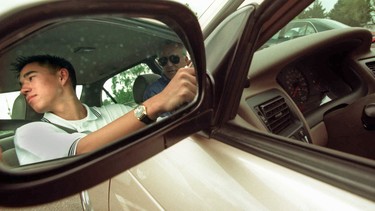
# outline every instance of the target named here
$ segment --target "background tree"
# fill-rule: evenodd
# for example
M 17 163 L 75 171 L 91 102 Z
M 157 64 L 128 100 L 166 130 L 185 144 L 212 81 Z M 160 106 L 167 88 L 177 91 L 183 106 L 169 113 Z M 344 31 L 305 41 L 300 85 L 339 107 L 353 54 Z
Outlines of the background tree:
M 368 22 L 372 22 L 371 12 L 372 10 L 371 1 L 373 0 L 338 0 L 338 1 L 334 6 L 334 7 L 330 12 L 328 16 L 332 19 L 343 23 L 353 27 L 362 27 L 368 24 Z
M 298 19 L 313 18 L 326 18 L 327 16 L 327 14 L 324 7 L 323 6 L 320 0 L 316 0 L 311 7 L 310 7 L 303 12 L 297 17 Z
M 151 71 L 147 65 L 145 64 L 140 64 L 138 65 L 133 67 L 128 70 L 124 71 L 113 77 L 112 76 L 111 85 L 111 90 L 108 90 L 113 98 L 115 99 L 116 103 L 127 104 L 125 105 L 133 106 L 137 103 L 134 102 L 133 93 L 133 84 L 135 80 L 138 75 L 143 74 L 151 73 Z M 110 99 L 105 99 L 103 103 L 105 105 L 113 103 L 114 102 Z

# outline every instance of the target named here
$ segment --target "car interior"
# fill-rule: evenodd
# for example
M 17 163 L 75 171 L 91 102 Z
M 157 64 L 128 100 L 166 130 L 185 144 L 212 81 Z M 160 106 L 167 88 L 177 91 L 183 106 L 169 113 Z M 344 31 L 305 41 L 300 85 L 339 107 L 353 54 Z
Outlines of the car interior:
M 375 55 L 372 50 L 372 33 L 367 29 L 355 27 L 339 28 L 299 37 L 264 48 L 259 47 L 254 54 L 243 89 L 236 115 L 227 124 L 232 125 L 289 143 L 295 143 L 328 152 L 332 154 L 372 162 L 375 158 L 375 92 Z M 160 78 L 162 69 L 156 60 L 161 46 L 167 41 L 182 42 L 174 30 L 157 21 L 145 19 L 94 16 L 46 23 L 34 27 L 22 40 L 12 43 L 0 51 L 0 70 L 10 70 L 0 72 L 0 94 L 13 93 L 14 97 L 9 118 L 0 119 L 0 146 L 3 152 L 2 162 L 9 167 L 18 170 L 32 168 L 39 165 L 19 166 L 13 142 L 15 130 L 24 124 L 40 120 L 41 115 L 34 112 L 27 104 L 23 96 L 19 94 L 19 83 L 10 61 L 15 61 L 18 56 L 41 54 L 50 54 L 63 57 L 71 61 L 76 70 L 79 88 L 77 94 L 82 102 L 90 106 L 99 106 L 109 103 L 121 103 L 132 106 L 142 103 L 144 91 L 148 85 Z M 225 79 L 215 76 L 218 67 L 226 66 L 217 61 L 225 61 L 234 52 L 233 48 L 242 30 L 244 17 L 252 12 L 252 6 L 235 12 L 221 23 L 205 41 L 206 54 L 212 55 L 207 60 L 207 77 Z M 108 195 L 110 185 L 106 184 L 104 188 Z M 219 139 L 212 132 L 213 139 Z M 58 161 L 72 158 L 65 158 Z
M 91 17 L 63 21 L 46 25 L 33 32 L 27 37 L 1 52 L 0 67 L 9 71 L 2 71 L 0 90 L 4 93 L 12 93 L 17 96 L 12 105 L 10 119 L 2 119 L 1 130 L 7 131 L 0 136 L 0 143 L 3 153 L 3 162 L 11 167 L 18 167 L 19 163 L 14 148 L 13 138 L 16 128 L 31 121 L 41 121 L 42 115 L 34 111 L 27 103 L 23 95 L 18 93 L 19 83 L 10 61 L 15 61 L 18 56 L 42 55 L 47 54 L 63 57 L 71 61 L 76 70 L 77 84 L 80 88 L 77 94 L 81 101 L 90 106 L 100 106 L 106 103 L 121 103 L 132 106 L 143 102 L 143 94 L 147 86 L 159 79 L 162 69 L 155 59 L 160 51 L 161 46 L 168 41 L 181 42 L 173 30 L 158 22 L 142 19 L 109 18 Z M 129 97 L 124 99 L 115 96 L 111 86 L 120 86 L 116 89 L 126 90 L 123 92 Z M 124 77 L 130 79 L 120 84 L 112 81 L 117 77 Z M 71 32 L 64 36 L 59 36 L 67 31 Z
M 373 91 L 375 83 L 373 69 L 375 58 L 371 50 L 371 34 L 368 30 L 360 28 L 348 28 L 346 29 L 336 29 L 291 40 L 256 52 L 254 58 L 249 75 L 250 87 L 244 89 L 239 114 L 249 125 L 267 133 L 271 133 L 308 143 L 375 160 L 375 141 L 373 143 L 374 131 L 367 129 L 363 120 L 365 106 L 375 102 Z
M 365 128 L 361 120 L 364 106 L 371 103 L 375 86 L 373 69 L 375 60 L 370 50 L 372 34 L 367 30 L 359 28 L 344 28 L 313 34 L 269 47 L 259 49 L 256 53 L 248 76 L 251 86 L 244 89 L 238 113 L 242 120 L 237 124 L 257 130 L 348 153 L 366 158 L 375 159 L 373 136 L 373 132 Z M 80 100 L 90 106 L 100 106 L 104 103 L 103 96 L 107 95 L 112 103 L 118 103 L 103 84 L 118 74 L 141 64 L 147 67 L 148 71 L 131 79 L 132 105 L 142 102 L 142 96 L 147 85 L 158 79 L 161 73 L 161 68 L 156 61 L 158 50 L 164 41 L 169 40 L 180 42 L 177 35 L 166 26 L 141 19 L 130 19 L 93 17 L 71 20 L 45 25 L 19 42 L 1 52 L 0 67 L 11 71 L 2 71 L 1 88 L 3 93 L 19 90 L 17 79 L 9 61 L 14 61 L 19 55 L 44 54 L 57 54 L 71 61 L 77 70 L 78 83 L 82 88 Z M 10 129 L 11 132 L 1 136 L 0 143 L 3 150 L 4 162 L 11 166 L 18 166 L 14 150 L 13 138 L 14 130 L 23 122 L 8 120 L 0 120 L 7 124 L 2 124 L 2 130 Z M 18 96 L 13 105 L 11 119 L 24 120 L 23 125 L 29 121 L 39 120 L 40 116 L 27 106 L 22 96 Z M 66 36 L 60 37 L 65 31 L 71 31 Z M 135 53 L 128 49 L 137 49 Z M 346 135 L 341 132 L 348 131 Z

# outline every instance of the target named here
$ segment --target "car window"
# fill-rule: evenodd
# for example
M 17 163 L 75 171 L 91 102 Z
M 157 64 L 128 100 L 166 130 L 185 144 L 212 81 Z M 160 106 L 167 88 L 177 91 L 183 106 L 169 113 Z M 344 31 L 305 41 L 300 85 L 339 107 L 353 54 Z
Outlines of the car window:
M 329 30 L 351 27 L 363 27 L 373 32 L 375 31 L 375 27 L 373 23 L 372 14 L 368 9 L 372 6 L 366 1 L 358 1 L 358 4 L 353 1 L 323 0 L 316 0 L 307 8 L 285 26 L 263 45 L 260 49 L 261 49 L 293 39 L 304 36 Z
M 134 99 L 133 90 L 133 86 L 136 79 L 139 75 L 149 74 L 153 74 L 151 69 L 146 63 L 141 63 L 118 74 L 112 77 L 105 82 L 103 87 L 102 94 L 102 101 L 103 105 L 119 103 L 133 107 L 135 107 L 137 104 Z
M 303 23 L 298 23 L 293 26 L 294 27 L 289 30 L 292 32 L 290 36 L 292 37 L 290 38 L 295 38 L 300 36 L 304 36 L 307 35 L 306 31 L 309 25 L 307 22 L 301 22 Z
M 18 91 L 11 91 L 13 92 L 8 92 L 0 93 L 0 119 L 4 119 L 2 120 L 8 119 L 12 119 L 12 115 L 14 103 L 16 99 L 20 94 L 20 92 Z M 79 99 L 82 91 L 82 85 L 77 85 L 76 88 L 76 94 Z
M 185 5 L 191 9 L 197 16 L 198 17 L 200 17 L 207 9 L 215 0 L 208 0 L 204 1 L 194 0 L 174 0 L 181 3 Z
M 274 97 L 263 103 L 258 103 L 262 98 L 255 98 L 248 103 L 260 105 L 257 110 L 265 113 L 259 119 L 265 118 L 264 124 L 270 132 L 294 139 L 304 141 L 306 136 L 300 134 L 310 134 L 312 143 L 318 145 L 367 158 L 374 159 L 372 143 L 372 134 L 367 132 L 372 125 L 365 121 L 370 118 L 367 113 L 365 99 L 372 97 L 367 96 L 367 91 L 372 89 L 373 77 L 373 56 L 371 52 L 370 32 L 374 30 L 374 21 L 371 10 L 372 6 L 369 1 L 355 1 L 343 0 L 333 1 L 317 0 L 308 7 L 283 27 L 269 40 L 262 47 L 256 54 L 257 58 L 253 62 L 260 66 L 265 62 L 270 66 L 278 67 L 266 71 L 260 68 L 263 75 L 275 74 L 277 88 L 270 86 L 276 90 L 280 87 L 289 96 L 281 97 L 270 90 L 267 94 Z M 310 128 L 312 132 L 308 133 L 301 131 L 296 136 L 294 128 L 289 129 L 290 115 L 285 113 L 286 118 L 266 117 L 279 106 L 283 110 L 286 103 L 285 99 L 290 99 L 301 114 L 301 119 L 306 121 L 306 128 Z M 361 48 L 364 55 L 359 56 L 360 60 L 365 60 L 358 67 L 347 64 L 358 62 L 348 59 L 352 53 Z M 356 44 L 352 46 L 349 42 L 344 40 L 345 36 L 352 36 L 353 40 L 358 38 L 353 35 L 355 33 L 362 33 L 362 46 Z M 259 68 L 250 68 L 250 76 L 258 74 Z M 253 83 L 263 83 L 255 80 L 265 81 L 254 76 Z M 350 122 L 350 127 L 345 122 Z M 368 95 L 372 94 L 371 90 Z
M 281 43 L 294 39 L 312 34 L 323 32 L 329 30 L 346 28 L 351 27 L 362 27 L 371 31 L 374 26 L 371 22 L 370 14 L 367 10 L 359 9 L 368 7 L 367 3 L 363 1 L 359 4 L 353 4 L 349 3 L 341 4 L 337 1 L 320 0 L 316 0 L 308 7 L 287 24 L 260 48 L 260 50 Z M 331 101 L 351 92 L 350 87 L 344 83 L 340 84 L 340 81 L 335 78 L 337 76 L 332 75 L 328 76 L 329 72 L 325 72 L 323 77 L 320 76 L 315 73 L 303 73 L 313 78 L 316 78 L 326 78 L 324 83 L 317 85 L 319 91 L 325 93 L 321 99 L 315 102 L 316 107 L 321 106 Z M 332 84 L 331 80 L 335 80 L 341 95 L 333 93 L 328 87 Z M 288 87 L 285 83 L 286 79 L 281 76 L 283 74 L 280 74 L 278 80 L 283 87 Z M 345 11 L 351 14 L 354 18 L 345 18 L 340 15 Z M 302 113 L 306 113 L 310 110 L 315 108 L 306 108 L 306 106 L 300 107 Z M 349 10 L 348 8 L 352 6 L 355 9 Z M 293 93 L 290 93 L 291 97 L 295 97 Z M 296 72 L 295 70 L 291 70 L 288 72 Z M 314 83 L 319 80 L 313 79 Z M 293 86 L 293 83 L 288 85 Z
M 308 24 L 307 26 L 306 24 L 305 34 L 303 35 L 307 35 L 311 34 L 316 33 L 316 31 L 314 27 L 310 24 Z
M 14 102 L 16 98 L 19 94 L 19 91 L 12 91 L 14 92 L 10 92 L 0 93 L 0 119 L 11 119 L 12 111 Z

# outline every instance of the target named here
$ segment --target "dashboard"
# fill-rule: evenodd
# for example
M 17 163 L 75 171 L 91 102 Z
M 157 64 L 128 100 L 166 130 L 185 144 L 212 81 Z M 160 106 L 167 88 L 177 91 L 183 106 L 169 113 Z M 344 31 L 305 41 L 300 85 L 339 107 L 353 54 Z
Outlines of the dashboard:
M 351 28 L 346 29 L 333 30 L 307 36 L 292 40 L 257 51 L 254 56 L 249 73 L 250 86 L 243 91 L 242 100 L 238 113 L 252 128 L 256 128 L 262 131 L 318 145 L 325 145 L 326 142 L 320 143 L 322 139 L 329 139 L 324 123 L 324 116 L 337 109 L 342 108 L 375 91 L 374 75 L 364 63 L 375 60 L 375 55 L 370 51 L 371 41 L 371 34 L 362 29 Z
M 344 56 L 334 54 L 334 55 L 326 57 L 313 56 L 296 63 L 289 65 L 281 70 L 278 74 L 276 80 L 295 103 L 301 112 L 305 115 L 316 110 L 316 109 L 325 104 L 352 93 L 355 88 L 355 84 L 358 83 L 359 78 L 354 75 L 350 70 L 346 68 L 342 61 L 345 61 Z

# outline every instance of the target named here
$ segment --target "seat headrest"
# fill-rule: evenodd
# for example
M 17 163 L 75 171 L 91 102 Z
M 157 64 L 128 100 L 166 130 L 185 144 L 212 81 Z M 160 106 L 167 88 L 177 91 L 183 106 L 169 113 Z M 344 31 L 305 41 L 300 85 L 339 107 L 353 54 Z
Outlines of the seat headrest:
M 12 112 L 12 119 L 34 120 L 39 120 L 42 118 L 43 114 L 38 113 L 33 110 L 26 102 L 25 98 L 21 93 L 15 100 L 13 105 Z
M 16 167 L 20 166 L 18 158 L 16 153 L 15 148 L 10 148 L 12 149 L 5 150 L 2 154 L 2 162 L 3 162 L 9 166 L 14 167 Z
M 141 104 L 143 101 L 144 92 L 148 86 L 160 78 L 161 76 L 157 74 L 146 74 L 142 75 L 139 75 L 134 82 L 133 87 L 133 95 L 134 99 L 137 104 Z

